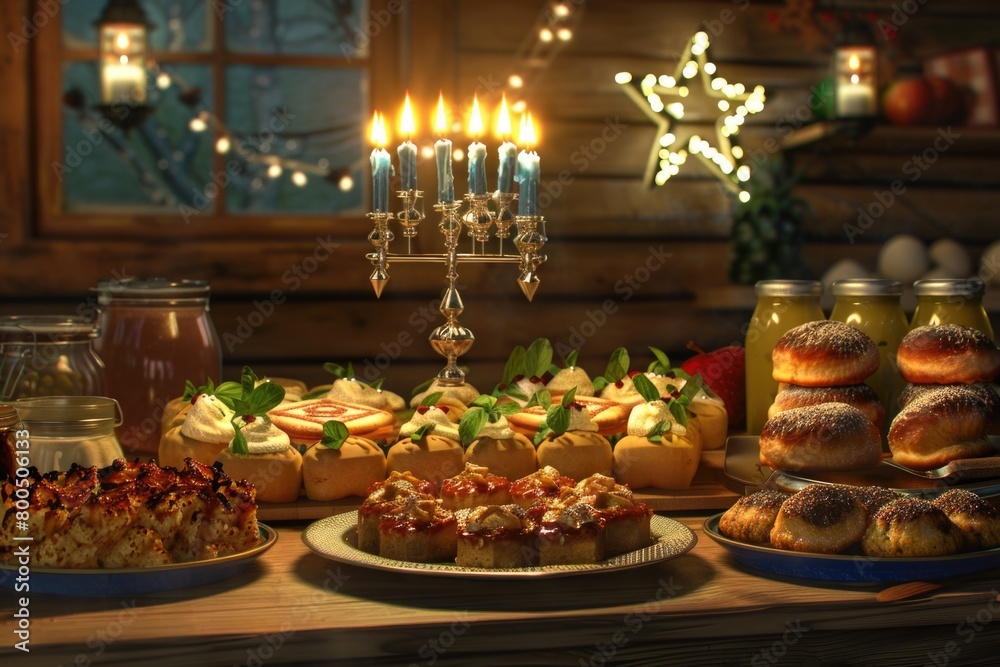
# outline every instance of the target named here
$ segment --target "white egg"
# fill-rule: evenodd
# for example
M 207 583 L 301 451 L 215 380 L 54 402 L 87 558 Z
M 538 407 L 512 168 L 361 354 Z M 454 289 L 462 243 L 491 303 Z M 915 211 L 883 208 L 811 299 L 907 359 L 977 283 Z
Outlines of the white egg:
M 935 267 L 943 272 L 941 278 L 968 278 L 972 271 L 972 264 L 968 253 L 961 244 L 950 238 L 945 238 L 934 242 L 929 249 L 929 256 Z
M 953 279 L 959 277 L 940 266 L 936 266 L 928 271 L 920 277 L 920 280 Z
M 823 287 L 829 289 L 833 282 L 839 280 L 861 278 L 866 278 L 870 277 L 870 273 L 865 267 L 855 260 L 847 258 L 840 260 L 831 266 L 822 276 L 821 280 Z
M 880 250 L 878 258 L 878 265 L 879 273 L 885 277 L 907 284 L 919 279 L 928 270 L 929 262 L 926 248 L 921 240 L 909 234 L 899 234 L 886 241 Z
M 995 241 L 984 250 L 980 260 L 979 278 L 986 284 L 1000 286 L 1000 241 Z

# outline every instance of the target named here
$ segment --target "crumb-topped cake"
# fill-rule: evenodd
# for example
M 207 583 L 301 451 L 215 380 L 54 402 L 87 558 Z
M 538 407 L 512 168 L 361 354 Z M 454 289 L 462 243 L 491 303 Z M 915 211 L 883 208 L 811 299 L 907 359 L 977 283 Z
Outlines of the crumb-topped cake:
M 14 481 L 9 481 L 0 486 L 3 521 L 0 525 L 0 561 L 9 561 L 21 537 L 32 537 L 33 566 L 47 568 L 113 568 L 146 567 L 208 559 L 244 551 L 259 543 L 254 486 L 233 480 L 218 468 L 188 459 L 182 470 L 145 463 L 118 461 L 106 468 L 73 466 L 68 472 L 55 471 L 41 475 L 32 467 L 28 476 L 28 514 L 27 531 L 18 527 Z

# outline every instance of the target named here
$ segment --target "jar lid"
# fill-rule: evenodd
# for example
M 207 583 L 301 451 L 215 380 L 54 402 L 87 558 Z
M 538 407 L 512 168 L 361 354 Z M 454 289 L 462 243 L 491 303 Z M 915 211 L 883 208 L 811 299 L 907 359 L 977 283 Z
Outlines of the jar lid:
M 0 317 L 0 334 L 25 336 L 31 338 L 44 335 L 53 341 L 80 336 L 95 338 L 99 335 L 98 322 L 79 316 L 51 315 L 10 315 Z
M 901 282 L 888 279 L 870 279 L 859 278 L 838 280 L 832 284 L 832 293 L 837 296 L 901 296 L 903 292 L 903 287 Z
M 933 279 L 914 282 L 914 293 L 918 296 L 973 296 L 985 294 L 985 285 L 981 280 L 975 279 Z
M 104 296 L 131 298 L 184 298 L 207 297 L 210 292 L 210 283 L 205 280 L 172 280 L 164 278 L 128 278 L 123 280 L 113 279 L 100 279 L 95 289 Z
M 14 404 L 23 421 L 35 425 L 42 424 L 73 423 L 82 426 L 115 422 L 115 426 L 120 425 L 121 408 L 115 399 L 101 396 L 47 396 L 17 399 Z
M 0 428 L 9 428 L 15 426 L 19 421 L 19 414 L 17 410 L 14 406 L 7 404 L 0 404 Z
M 754 290 L 757 296 L 786 297 L 819 297 L 822 292 L 822 285 L 819 281 L 801 280 L 765 280 L 756 282 Z

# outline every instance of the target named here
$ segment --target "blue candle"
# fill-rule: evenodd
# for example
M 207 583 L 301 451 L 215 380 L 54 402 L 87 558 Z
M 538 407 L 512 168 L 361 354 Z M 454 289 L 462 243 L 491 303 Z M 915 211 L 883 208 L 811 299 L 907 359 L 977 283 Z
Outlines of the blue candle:
M 401 180 L 401 190 L 417 190 L 416 147 L 411 141 L 407 140 L 400 144 L 397 150 L 399 159 Z
M 498 177 L 498 190 L 503 193 L 509 193 L 513 191 L 512 184 L 517 154 L 516 145 L 509 141 L 505 141 L 500 147 L 498 151 L 499 162 Z
M 540 158 L 534 151 L 529 152 L 522 150 L 518 156 L 517 171 L 515 179 L 519 185 L 519 215 L 526 216 L 538 216 L 538 193 L 540 177 Z
M 447 139 L 441 139 L 435 142 L 435 153 L 437 170 L 438 190 L 438 202 L 451 202 L 455 200 L 454 191 L 454 181 L 452 167 L 452 142 Z
M 371 163 L 373 178 L 373 212 L 388 213 L 389 189 L 389 178 L 392 168 L 389 154 L 384 148 L 376 148 L 371 155 Z
M 478 141 L 473 141 L 469 147 L 468 186 L 468 193 L 476 195 L 485 195 L 487 186 L 486 171 L 485 161 L 487 152 L 484 144 Z

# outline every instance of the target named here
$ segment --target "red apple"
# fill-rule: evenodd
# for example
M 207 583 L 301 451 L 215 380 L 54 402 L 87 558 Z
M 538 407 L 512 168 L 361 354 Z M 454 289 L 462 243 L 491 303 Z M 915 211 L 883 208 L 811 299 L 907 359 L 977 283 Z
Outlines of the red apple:
M 929 121 L 934 101 L 934 95 L 932 87 L 924 78 L 914 77 L 895 81 L 890 84 L 883 96 L 883 113 L 889 122 L 895 125 L 909 126 L 923 124 Z
M 734 345 L 694 356 L 683 363 L 680 368 L 691 375 L 699 374 L 707 386 L 722 399 L 725 405 L 730 426 L 741 424 L 745 419 L 746 398 L 745 389 L 745 352 L 743 347 Z M 698 349 L 690 345 L 694 349 Z
M 935 125 L 946 125 L 960 123 L 963 119 L 965 111 L 963 94 L 961 89 L 956 84 L 949 80 L 934 76 L 925 78 L 933 93 L 933 102 L 929 121 Z

